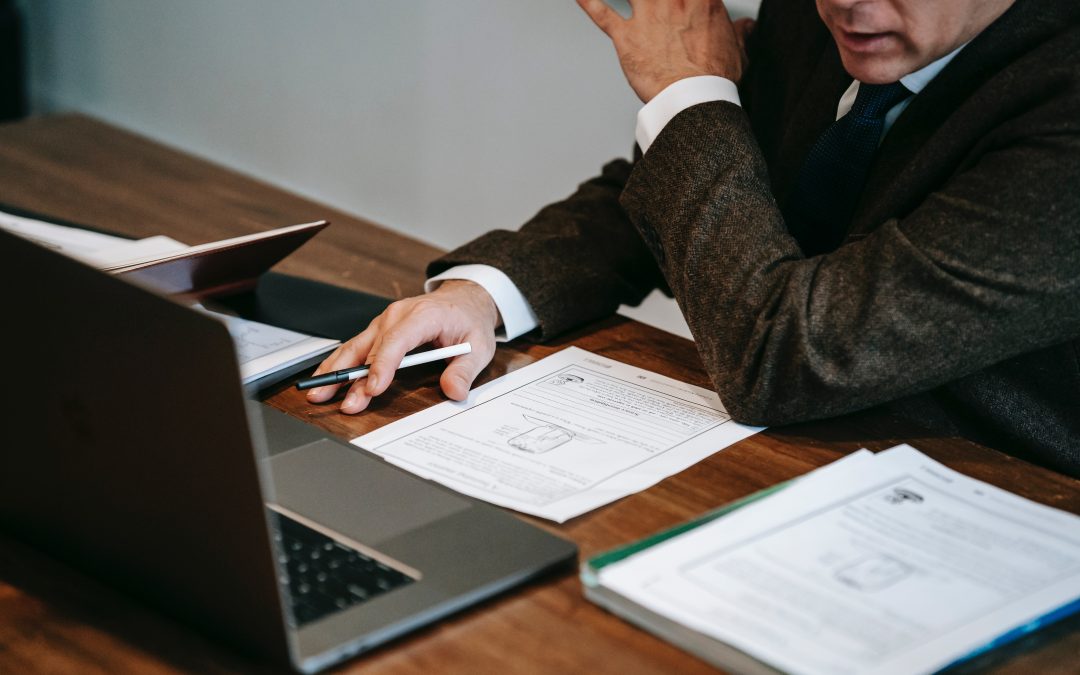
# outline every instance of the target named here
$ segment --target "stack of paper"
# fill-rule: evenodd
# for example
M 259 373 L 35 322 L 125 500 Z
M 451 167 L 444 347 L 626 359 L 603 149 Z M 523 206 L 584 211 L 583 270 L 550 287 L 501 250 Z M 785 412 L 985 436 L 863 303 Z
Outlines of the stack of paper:
M 796 673 L 930 673 L 1080 609 L 1080 517 L 1041 505 L 950 470 L 906 445 L 874 455 L 865 450 L 811 473 L 768 495 L 683 527 L 680 535 L 659 537 L 591 560 L 582 573 L 588 598 L 714 663 L 743 672 L 780 670 Z
M 51 223 L 0 212 L 0 228 L 103 270 L 116 273 L 171 261 L 178 258 L 200 256 L 206 253 L 241 248 L 246 244 L 279 235 L 320 229 L 325 223 L 299 225 L 192 247 L 164 236 L 156 236 L 134 240 Z M 265 387 L 313 365 L 338 345 L 341 341 L 316 337 L 244 319 L 195 305 L 199 309 L 226 323 L 234 342 L 244 384 L 253 389 Z M 179 278 L 175 273 L 170 273 L 171 278 Z
M 155 236 L 137 240 L 133 240 L 77 228 L 64 226 L 6 213 L 0 212 L 0 228 L 102 269 L 138 259 L 154 258 L 183 252 L 190 247 L 166 236 Z

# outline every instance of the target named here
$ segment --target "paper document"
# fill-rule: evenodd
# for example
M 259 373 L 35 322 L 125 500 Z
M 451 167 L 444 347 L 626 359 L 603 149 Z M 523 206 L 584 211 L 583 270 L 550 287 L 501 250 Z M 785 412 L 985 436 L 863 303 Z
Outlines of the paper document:
M 2 212 L 0 212 L 0 228 L 73 257 L 78 254 L 92 252 L 128 241 L 122 238 L 55 224 Z
M 355 439 L 353 443 L 378 454 L 401 467 L 469 495 L 519 511 L 561 522 L 643 489 L 760 430 L 732 422 L 714 392 L 571 347 L 473 390 L 466 402 L 445 402 Z
M 165 236 L 154 236 L 139 240 L 134 240 L 51 223 L 0 212 L 0 228 L 77 259 L 99 268 L 103 268 L 133 259 L 174 254 L 189 248 L 184 244 Z
M 272 373 L 289 371 L 292 367 L 301 364 L 310 364 L 319 357 L 328 353 L 341 344 L 338 340 L 316 337 L 210 310 L 196 304 L 197 308 L 225 323 L 233 340 L 240 368 L 243 384 L 250 384 Z
M 34 241 L 39 244 L 102 269 L 125 264 L 206 249 L 225 244 L 245 242 L 265 235 L 259 234 L 193 247 L 161 235 L 134 240 L 51 223 L 0 212 L 0 228 Z M 339 341 L 311 336 L 244 319 L 208 309 L 196 303 L 195 308 L 212 315 L 226 323 L 235 346 L 243 383 L 249 385 L 260 381 L 261 386 L 285 377 L 312 364 L 339 345 Z M 308 228 L 302 225 L 278 230 L 284 231 Z
M 1011 631 L 1034 626 L 1042 618 L 1080 597 L 1080 517 L 1021 498 L 946 468 L 907 445 L 873 455 L 864 453 L 818 470 L 770 496 L 599 570 L 600 586 L 657 615 L 736 648 L 779 670 L 795 673 L 918 673 L 935 671 L 969 655 Z

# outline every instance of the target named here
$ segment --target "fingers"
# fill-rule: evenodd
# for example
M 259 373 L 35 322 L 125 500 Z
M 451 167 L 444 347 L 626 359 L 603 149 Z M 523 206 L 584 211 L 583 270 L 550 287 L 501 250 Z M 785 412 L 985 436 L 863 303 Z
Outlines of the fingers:
M 597 26 L 601 30 L 610 37 L 623 18 L 604 2 L 604 0 L 577 0 L 579 5 Z
M 370 359 L 370 368 L 367 378 L 363 383 L 364 393 L 369 397 L 377 396 L 385 391 L 391 383 L 398 367 L 405 355 L 412 349 L 429 341 L 422 338 L 413 345 L 414 340 L 394 335 L 393 339 L 384 339 L 379 342 Z
M 493 358 L 495 347 L 493 336 L 487 337 L 480 335 L 475 335 L 469 340 L 473 348 L 471 353 L 453 358 L 443 373 L 440 379 L 440 387 L 449 398 L 460 401 L 467 397 L 474 381 L 479 374 Z
M 319 375 L 329 372 L 354 367 L 365 362 L 375 338 L 378 334 L 378 318 L 367 329 L 337 348 L 331 355 L 324 360 L 312 375 Z M 307 400 L 312 403 L 320 403 L 330 400 L 342 385 L 336 384 L 310 390 L 307 394 Z
M 494 333 L 500 319 L 497 308 L 490 296 L 483 288 L 471 282 L 447 281 L 436 291 L 427 295 L 398 301 L 392 304 L 361 333 L 341 346 L 318 367 L 317 374 L 348 368 L 364 363 L 370 366 L 367 377 L 359 379 L 350 384 L 341 406 L 342 412 L 353 414 L 365 410 L 373 397 L 382 394 L 389 387 L 404 356 L 424 344 L 431 343 L 437 346 L 447 346 L 468 341 L 472 347 L 472 353 L 453 358 L 439 382 L 448 397 L 460 400 L 467 396 L 471 384 L 491 359 L 495 348 Z M 307 394 L 311 403 L 322 403 L 331 400 L 342 385 L 332 385 L 314 389 Z
M 385 332 L 384 326 L 396 319 L 400 321 L 401 308 L 396 308 L 381 315 L 370 327 L 347 343 L 321 366 L 320 370 L 336 370 L 353 367 L 366 362 L 370 367 L 367 377 L 358 379 L 349 384 L 347 392 L 341 406 L 341 411 L 351 415 L 365 410 L 373 397 L 384 392 L 389 386 L 402 359 L 407 352 L 432 340 L 425 331 L 418 331 L 407 323 L 399 323 L 390 332 Z M 333 385 L 312 390 L 308 397 L 309 402 L 320 403 L 331 399 L 341 385 Z
M 383 393 L 390 386 L 395 373 L 406 353 L 424 344 L 435 341 L 444 335 L 444 331 L 452 331 L 446 337 L 457 342 L 453 329 L 453 316 L 449 314 L 451 310 L 436 302 L 431 302 L 426 296 L 397 303 L 387 310 L 386 326 L 376 339 L 368 356 L 370 367 L 364 386 L 364 392 L 369 398 Z
M 580 6 L 600 29 L 610 37 L 629 85 L 643 102 L 647 103 L 672 83 L 691 77 L 715 74 L 738 83 L 745 65 L 746 58 L 722 0 L 688 0 L 660 2 L 631 1 L 631 17 L 625 20 L 602 0 L 577 0 Z
M 345 397 L 340 407 L 341 412 L 348 414 L 356 414 L 366 409 L 370 402 L 372 397 L 367 394 L 366 387 L 366 382 L 363 378 L 353 382 L 349 388 Z

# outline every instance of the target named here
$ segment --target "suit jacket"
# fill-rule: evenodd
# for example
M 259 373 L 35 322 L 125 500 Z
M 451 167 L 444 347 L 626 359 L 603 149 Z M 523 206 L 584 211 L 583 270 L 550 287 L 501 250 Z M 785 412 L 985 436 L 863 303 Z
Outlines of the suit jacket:
M 667 286 L 680 304 L 711 380 L 734 419 L 753 424 L 773 425 L 832 416 L 884 403 L 934 430 L 964 435 L 1080 476 L 1080 5 L 1073 0 L 1021 0 L 969 44 L 910 104 L 884 139 L 842 246 L 825 254 L 807 258 L 785 226 L 780 207 L 811 144 L 833 119 L 839 98 L 851 81 L 810 0 L 765 0 L 750 47 L 751 67 L 741 84 L 744 107 L 722 102 L 697 105 L 678 114 L 636 162 L 615 161 L 565 201 L 546 207 L 517 232 L 492 231 L 432 264 L 431 274 L 456 264 L 485 263 L 506 271 L 531 302 L 545 337 L 610 313 L 622 302 L 637 302 L 656 285 Z

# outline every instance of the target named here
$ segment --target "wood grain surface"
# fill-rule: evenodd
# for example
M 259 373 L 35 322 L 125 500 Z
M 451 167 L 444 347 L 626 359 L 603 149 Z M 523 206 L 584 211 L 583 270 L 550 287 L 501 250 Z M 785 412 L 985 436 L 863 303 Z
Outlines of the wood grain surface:
M 65 114 L 0 126 L 0 202 L 127 235 L 167 234 L 190 245 L 325 217 L 332 226 L 274 269 L 394 298 L 421 292 L 424 264 L 439 253 L 438 249 L 86 117 Z M 827 421 L 772 429 L 745 440 L 647 490 L 559 525 L 523 516 L 527 520 L 576 542 L 584 558 L 652 533 L 757 490 L 798 475 L 864 446 L 876 450 L 907 441 L 950 467 L 1052 506 L 1080 514 L 1080 482 L 960 439 L 926 436 L 900 420 L 869 412 Z M 214 673 L 263 672 L 269 669 L 78 572 L 77 565 L 52 560 L 21 543 L 0 535 L 0 673 L 67 672 Z M 707 664 L 586 602 L 575 572 L 563 572 L 529 584 L 339 667 L 342 672 L 390 673 L 717 673 Z M 632 321 L 615 317 L 544 345 L 523 340 L 501 347 L 479 381 L 487 381 L 572 345 L 702 386 L 710 386 L 691 342 Z M 361 416 L 343 416 L 334 405 L 312 405 L 286 384 L 269 393 L 267 403 L 348 439 L 445 399 L 437 389 L 438 364 L 403 369 L 393 386 Z M 963 672 L 1080 673 L 1080 620 L 1072 618 L 961 667 Z

